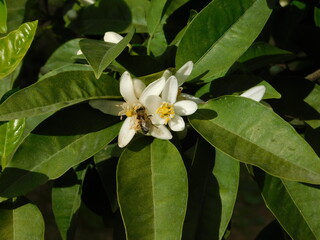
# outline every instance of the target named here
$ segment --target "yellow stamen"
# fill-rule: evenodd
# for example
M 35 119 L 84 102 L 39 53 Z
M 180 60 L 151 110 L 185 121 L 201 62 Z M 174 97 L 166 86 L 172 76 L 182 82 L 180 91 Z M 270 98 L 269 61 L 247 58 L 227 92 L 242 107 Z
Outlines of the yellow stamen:
M 164 102 L 164 104 L 163 102 L 157 110 L 156 113 L 160 115 L 161 118 L 165 119 L 165 124 L 167 124 L 170 119 L 174 117 L 175 114 L 173 104 L 167 103 L 169 102 Z

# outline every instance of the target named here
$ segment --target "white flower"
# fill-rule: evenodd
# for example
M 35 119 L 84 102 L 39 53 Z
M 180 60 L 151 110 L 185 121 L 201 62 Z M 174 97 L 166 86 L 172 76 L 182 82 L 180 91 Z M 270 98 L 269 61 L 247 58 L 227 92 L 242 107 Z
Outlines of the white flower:
M 262 85 L 258 85 L 260 86 L 256 86 L 249 89 L 240 95 L 240 96 L 244 97 L 249 98 L 258 102 L 262 99 L 265 93 L 266 89 L 266 87 Z
M 88 102 L 92 107 L 100 110 L 105 113 L 112 115 L 125 116 L 127 117 L 124 122 L 120 130 L 118 138 L 118 143 L 119 147 L 125 147 L 132 139 L 137 132 L 147 134 L 160 139 L 171 139 L 172 137 L 170 132 L 163 124 L 153 125 L 150 119 L 151 117 L 139 99 L 145 99 L 149 96 L 159 96 L 165 85 L 165 78 L 163 77 L 153 82 L 146 87 L 139 79 L 132 79 L 128 72 L 124 72 L 120 79 L 120 92 L 125 101 L 126 102 L 107 100 L 93 100 Z
M 185 123 L 182 117 L 193 114 L 197 109 L 197 105 L 194 101 L 186 100 L 177 101 L 177 96 L 179 91 L 178 86 L 178 79 L 174 76 L 170 76 L 167 81 L 162 92 L 161 97 L 154 95 L 150 94 L 144 98 L 140 98 L 141 103 L 146 107 L 148 111 L 151 115 L 151 120 L 153 124 L 157 125 L 168 124 L 172 131 L 182 131 L 185 127 Z
M 192 61 L 188 61 L 188 62 L 184 64 L 181 68 L 177 70 L 174 76 L 176 77 L 178 82 L 178 86 L 180 86 L 184 83 L 191 73 L 193 68 L 193 63 Z M 171 71 L 167 70 L 165 72 L 164 70 L 163 76 L 167 79 L 171 76 L 173 75 Z
M 110 43 L 114 43 L 116 44 L 120 42 L 123 38 L 121 35 L 115 32 L 106 32 L 104 35 L 104 41 Z

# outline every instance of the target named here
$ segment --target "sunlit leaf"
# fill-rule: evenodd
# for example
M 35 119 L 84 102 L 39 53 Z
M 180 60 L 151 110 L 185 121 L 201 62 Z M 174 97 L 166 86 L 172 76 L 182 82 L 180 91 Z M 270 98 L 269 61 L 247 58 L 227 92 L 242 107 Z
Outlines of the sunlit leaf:
M 62 108 L 95 98 L 120 98 L 118 81 L 107 75 L 104 75 L 97 80 L 92 72 L 84 71 L 72 71 L 70 72 L 63 72 L 45 79 L 17 92 L 8 98 L 5 102 L 0 105 L 0 121 L 39 115 L 49 112 L 56 111 Z
M 36 129 L 36 133 L 30 134 L 19 147 L 11 160 L 7 165 L 7 167 L 0 176 L 0 195 L 8 197 L 20 195 L 30 191 L 35 187 L 46 182 L 47 180 L 57 178 L 64 174 L 67 170 L 87 159 L 99 151 L 116 137 L 119 131 L 121 123 L 111 125 L 115 120 L 115 118 L 101 113 L 88 107 L 87 111 L 79 111 L 76 107 L 75 111 L 67 111 L 59 116 L 53 116 Z M 82 122 L 75 121 L 80 113 L 84 114 Z
M 1 79 L 13 72 L 27 52 L 33 40 L 37 26 L 37 21 L 25 23 L 19 27 L 19 29 L 9 33 L 6 37 L 0 38 L 0 53 L 2 56 L 0 59 L 0 79 Z
M 90 64 L 95 74 L 96 78 L 99 78 L 107 66 L 111 64 L 112 61 L 116 59 L 116 58 L 126 47 L 132 38 L 135 30 L 132 28 L 126 36 L 117 44 L 104 42 L 102 41 L 87 39 L 82 39 L 79 44 L 82 52 L 87 60 Z
M 6 1 L 4 0 L 0 0 L 0 33 L 6 33 L 7 31 L 7 10 Z
M 223 76 L 231 66 L 251 45 L 263 28 L 271 13 L 271 9 L 267 6 L 267 1 L 263 0 L 243 0 L 239 1 L 227 0 L 217 0 L 210 3 L 194 18 L 188 26 L 178 48 L 176 58 L 177 69 L 191 59 L 195 65 L 189 80 L 197 78 L 207 81 Z
M 1 165 L 3 169 L 6 167 L 6 160 L 8 155 L 12 153 L 19 143 L 21 137 L 24 131 L 25 125 L 25 119 L 15 119 L 17 120 L 13 120 L 0 124 L 0 149 Z
M 32 240 L 36 239 L 43 240 L 44 238 L 44 229 L 45 231 L 44 221 L 40 211 L 36 206 L 32 204 L 27 202 L 26 199 L 20 198 L 15 199 L 8 199 L 7 201 L 0 203 L 0 224 L 1 226 L 0 231 L 0 235 L 2 240 L 21 240 L 19 239 L 28 240 Z
M 225 153 L 240 161 L 254 165 L 273 175 L 287 179 L 311 183 L 320 183 L 320 169 L 319 158 L 307 142 L 286 122 L 267 107 L 250 99 L 242 97 L 230 96 L 226 96 L 211 101 L 200 106 L 197 112 L 189 117 L 191 125 L 211 144 Z
M 118 199 L 122 216 L 126 230 L 127 239 L 137 240 L 168 239 L 181 239 L 182 229 L 187 203 L 187 177 L 185 168 L 179 152 L 175 148 L 170 142 L 156 139 L 152 142 L 145 139 L 141 139 L 128 147 L 122 154 L 118 163 L 117 174 L 117 185 Z

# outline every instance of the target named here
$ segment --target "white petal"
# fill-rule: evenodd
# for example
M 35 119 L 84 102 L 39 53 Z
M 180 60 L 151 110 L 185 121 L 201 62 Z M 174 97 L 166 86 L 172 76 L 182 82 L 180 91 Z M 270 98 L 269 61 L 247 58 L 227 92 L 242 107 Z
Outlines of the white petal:
M 160 139 L 165 139 L 163 140 L 170 139 L 172 138 L 172 135 L 168 129 L 168 128 L 163 125 L 158 125 L 160 126 L 153 126 L 150 130 L 150 134 L 154 137 Z
M 125 147 L 132 139 L 134 136 L 136 132 L 134 129 L 134 118 L 130 117 L 129 117 L 125 119 L 119 133 L 118 140 L 118 146 L 121 148 Z
M 123 38 L 122 36 L 117 33 L 113 32 L 106 32 L 104 35 L 104 41 L 110 43 L 114 43 L 116 44 L 120 42 Z
M 84 6 L 88 6 L 94 4 L 95 2 L 95 0 L 80 0 L 80 1 Z
M 170 70 L 166 70 L 164 71 L 162 76 L 166 78 L 164 79 L 168 79 L 171 75 L 172 77 L 172 72 Z
M 123 110 L 121 106 L 121 105 L 125 103 L 121 101 L 103 100 L 90 100 L 89 103 L 90 106 L 101 111 L 106 114 L 115 115 L 113 116 L 118 116 L 119 112 Z
M 158 108 L 162 103 L 163 102 L 161 98 L 160 97 L 155 95 L 152 95 L 147 97 L 145 102 L 142 102 L 142 104 L 146 107 L 147 111 L 150 116 L 150 118 L 153 124 L 164 124 L 165 120 L 160 117 L 156 112 Z
M 188 100 L 183 100 L 175 103 L 174 106 L 175 113 L 181 116 L 185 116 L 193 114 L 197 109 L 198 107 L 196 103 L 192 101 Z
M 129 72 L 125 71 L 122 75 L 120 79 L 120 92 L 123 97 L 125 101 L 132 104 L 138 102 L 138 100 L 135 95 L 134 91 L 133 82 Z
M 178 84 L 177 80 L 175 76 L 172 76 L 167 80 L 161 95 L 163 100 L 172 104 L 173 104 L 177 101 L 176 100 L 178 92 Z
M 185 127 L 185 123 L 182 117 L 178 115 L 175 115 L 175 117 L 171 119 L 168 123 L 170 128 L 171 128 L 172 131 L 176 131 L 177 132 L 182 131 Z
M 246 91 L 242 94 L 240 96 L 244 97 L 249 98 L 258 102 L 261 100 L 266 90 L 265 86 L 261 85 L 262 86 L 257 86 L 253 87 Z
M 155 95 L 159 96 L 162 91 L 166 81 L 164 77 L 161 77 L 161 78 L 151 83 L 145 88 L 140 97 L 139 100 L 143 103 L 147 97 L 151 95 Z
M 80 50 L 78 50 L 76 54 L 77 55 L 82 55 L 84 53 Z
M 134 78 L 133 81 L 134 91 L 137 98 L 141 98 L 140 97 L 143 91 L 146 87 L 145 83 L 143 82 L 139 79 Z
M 198 104 L 203 103 L 205 102 L 201 99 L 192 95 L 184 93 L 180 93 L 178 97 L 178 100 L 189 100 L 194 102 Z
M 178 86 L 181 86 L 185 81 L 191 73 L 193 68 L 193 62 L 191 61 L 189 61 L 183 65 L 176 73 L 175 75 L 178 80 Z

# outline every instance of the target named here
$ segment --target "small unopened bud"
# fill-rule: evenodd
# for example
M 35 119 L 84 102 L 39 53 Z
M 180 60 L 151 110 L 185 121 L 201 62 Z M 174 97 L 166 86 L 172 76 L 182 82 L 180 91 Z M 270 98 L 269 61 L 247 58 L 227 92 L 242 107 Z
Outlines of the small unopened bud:
M 104 41 L 110 43 L 114 43 L 116 44 L 120 42 L 123 38 L 122 36 L 117 33 L 113 32 L 106 32 L 104 36 Z

